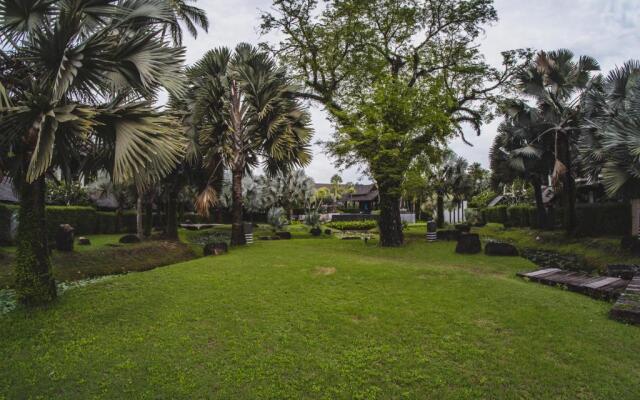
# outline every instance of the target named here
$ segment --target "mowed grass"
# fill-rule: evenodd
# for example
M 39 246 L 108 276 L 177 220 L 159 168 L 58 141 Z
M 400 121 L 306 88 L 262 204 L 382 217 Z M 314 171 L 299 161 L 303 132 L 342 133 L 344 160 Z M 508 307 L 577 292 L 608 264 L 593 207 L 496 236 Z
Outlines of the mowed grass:
M 358 241 L 300 239 L 260 242 L 219 257 L 204 258 L 140 273 L 129 274 L 68 291 L 51 308 L 28 312 L 22 309 L 0 317 L 0 398 L 46 398 L 225 399 L 442 398 L 461 399 L 496 398 L 637 399 L 640 392 L 640 329 L 608 320 L 609 305 L 577 294 L 524 281 L 514 276 L 516 271 L 535 268 L 524 259 L 455 255 L 453 243 L 428 244 L 414 237 L 404 248 L 384 249 Z

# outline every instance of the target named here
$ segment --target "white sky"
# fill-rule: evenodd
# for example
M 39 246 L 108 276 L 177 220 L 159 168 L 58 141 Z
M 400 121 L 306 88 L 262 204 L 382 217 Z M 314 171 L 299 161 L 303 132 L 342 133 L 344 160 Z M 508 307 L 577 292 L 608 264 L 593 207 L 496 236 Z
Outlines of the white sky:
M 489 63 L 499 65 L 501 51 L 517 48 L 529 48 L 551 50 L 561 48 L 571 49 L 576 55 L 589 55 L 595 57 L 601 65 L 603 71 L 607 71 L 629 59 L 640 59 L 640 0 L 495 0 L 495 6 L 498 12 L 499 22 L 487 28 L 486 33 L 479 43 Z M 260 36 L 257 31 L 260 11 L 270 8 L 271 0 L 198 0 L 197 5 L 207 11 L 211 26 L 208 33 L 201 32 L 197 39 L 186 38 L 187 63 L 193 63 L 209 49 L 219 46 L 233 47 L 240 42 L 258 43 L 269 39 Z M 471 147 L 457 139 L 451 142 L 452 149 L 472 162 L 478 161 L 488 168 L 488 152 L 496 130 L 497 122 L 483 127 L 481 136 L 477 137 L 472 131 L 465 136 L 475 146 Z M 319 146 L 314 146 L 314 160 L 305 171 L 318 182 L 327 182 L 337 170 L 332 161 Z M 315 132 L 314 141 L 329 139 L 331 128 L 320 109 L 314 108 L 312 112 Z M 356 168 L 341 173 L 345 181 L 368 182 Z

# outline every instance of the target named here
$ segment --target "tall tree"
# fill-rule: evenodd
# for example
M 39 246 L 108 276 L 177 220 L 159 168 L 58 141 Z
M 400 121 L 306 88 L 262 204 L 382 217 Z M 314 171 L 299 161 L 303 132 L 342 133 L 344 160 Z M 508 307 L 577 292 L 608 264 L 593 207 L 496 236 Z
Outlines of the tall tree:
M 210 171 L 220 171 L 224 166 L 231 171 L 233 204 L 232 209 L 232 245 L 240 245 L 245 243 L 242 227 L 243 211 L 242 180 L 249 169 L 262 163 L 267 173 L 271 174 L 307 164 L 311 157 L 309 143 L 311 134 L 308 111 L 292 96 L 296 90 L 282 69 L 277 67 L 273 59 L 263 52 L 247 44 L 239 44 L 233 53 L 228 48 L 219 48 L 208 52 L 204 57 L 188 70 L 192 85 L 188 99 L 192 101 L 194 115 L 193 124 L 198 127 L 206 166 Z M 200 212 L 208 213 L 208 208 L 216 199 L 211 190 L 201 191 L 201 199 L 205 198 L 211 201 L 200 201 Z
M 582 94 L 592 85 L 592 72 L 599 70 L 598 64 L 592 57 L 582 56 L 575 60 L 574 55 L 571 51 L 565 49 L 548 52 L 541 51 L 519 75 L 519 82 L 522 93 L 536 102 L 541 116 L 544 120 L 548 127 L 543 134 L 553 137 L 555 162 L 552 174 L 554 185 L 561 193 L 564 210 L 564 226 L 568 233 L 572 232 L 576 225 L 576 215 L 575 204 L 576 200 L 575 175 L 573 163 L 576 142 L 581 132 L 581 123 L 579 106 Z
M 173 21 L 171 11 L 164 3 L 152 1 L 70 0 L 54 1 L 2 0 L 0 4 L 0 40 L 3 44 L 0 71 L 0 82 L 6 89 L 11 106 L 0 109 L 0 175 L 9 175 L 20 194 L 18 245 L 16 261 L 16 289 L 19 302 L 29 305 L 43 304 L 55 299 L 56 291 L 50 263 L 45 225 L 44 191 L 45 175 L 56 167 L 66 174 L 79 164 L 89 173 L 98 169 L 108 170 L 116 183 L 130 182 L 135 178 L 143 186 L 169 172 L 177 161 L 182 151 L 182 142 L 174 133 L 174 121 L 153 109 L 150 103 L 161 86 L 172 92 L 180 92 L 184 49 L 172 47 L 159 38 L 158 32 Z
M 432 152 L 454 134 L 462 134 L 462 125 L 468 123 L 477 129 L 486 118 L 496 90 L 513 76 L 517 53 L 505 53 L 506 68 L 502 72 L 489 67 L 478 52 L 475 42 L 484 24 L 497 20 L 491 0 L 335 0 L 320 3 L 315 0 L 276 0 L 272 11 L 263 14 L 263 32 L 280 31 L 285 38 L 273 49 L 285 65 L 289 66 L 307 89 L 298 96 L 320 102 L 329 113 L 336 128 L 333 140 L 326 145 L 344 165 L 364 163 L 376 182 L 380 193 L 380 245 L 385 246 L 399 246 L 404 242 L 400 217 L 400 199 L 404 174 L 416 156 Z

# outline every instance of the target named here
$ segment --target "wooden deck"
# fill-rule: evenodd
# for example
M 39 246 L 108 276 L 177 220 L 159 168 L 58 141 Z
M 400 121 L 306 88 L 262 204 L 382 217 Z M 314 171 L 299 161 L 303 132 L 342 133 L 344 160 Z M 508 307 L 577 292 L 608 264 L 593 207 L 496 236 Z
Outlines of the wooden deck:
M 552 286 L 559 286 L 566 287 L 568 290 L 584 294 L 595 298 L 609 300 L 615 300 L 622 294 L 629 284 L 630 281 L 620 278 L 601 276 L 592 276 L 584 273 L 564 270 L 556 268 L 549 268 L 526 273 L 518 273 L 517 275 L 523 278 L 536 282 Z
M 616 320 L 636 324 L 640 324 L 640 274 L 637 274 L 631 281 L 624 292 L 619 298 L 610 312 L 610 317 Z

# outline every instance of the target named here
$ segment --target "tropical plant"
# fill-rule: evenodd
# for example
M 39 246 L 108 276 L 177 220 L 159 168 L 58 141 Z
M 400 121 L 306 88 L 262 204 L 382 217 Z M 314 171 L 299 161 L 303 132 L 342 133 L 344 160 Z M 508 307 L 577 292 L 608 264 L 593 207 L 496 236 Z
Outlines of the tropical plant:
M 443 153 L 439 163 L 433 164 L 429 172 L 431 184 L 433 185 L 436 195 L 436 220 L 439 228 L 444 226 L 444 220 L 445 200 L 449 197 L 450 215 L 454 208 L 460 210 L 463 201 L 467 198 L 472 186 L 468 174 L 467 176 L 468 162 L 463 158 L 458 156 L 449 149 Z
M 267 222 L 272 228 L 273 232 L 280 230 L 284 227 L 287 222 L 284 209 L 281 207 L 273 207 L 268 210 L 267 215 Z
M 264 203 L 270 207 L 277 206 L 283 207 L 287 213 L 287 218 L 291 220 L 294 207 L 303 207 L 312 200 L 315 194 L 315 185 L 314 180 L 306 175 L 303 169 L 291 172 L 279 173 L 271 177 L 265 176 L 263 180 L 263 190 L 262 194 Z
M 120 232 L 122 227 L 122 217 L 124 210 L 129 209 L 135 201 L 136 191 L 132 184 L 115 184 L 109 179 L 102 179 L 95 182 L 91 185 L 91 189 L 97 193 L 98 197 L 103 199 L 111 197 L 115 200 L 116 204 L 115 217 L 116 215 L 116 232 Z
M 585 173 L 595 182 L 602 181 L 609 196 L 621 195 L 627 199 L 640 197 L 640 165 L 638 157 L 640 153 L 640 61 L 629 61 L 622 66 L 611 71 L 606 78 L 602 78 L 586 95 L 583 103 L 584 129 L 579 142 L 580 163 Z
M 548 124 L 541 116 L 538 109 L 529 106 L 523 102 L 513 100 L 505 108 L 505 117 L 498 129 L 498 134 L 495 138 L 489 153 L 493 179 L 503 184 L 510 184 L 518 179 L 522 179 L 529 183 L 534 191 L 538 222 L 538 227 L 547 227 L 547 219 L 546 212 L 543 202 L 542 185 L 547 179 L 554 165 L 554 141 L 550 136 L 545 134 Z
M 298 96 L 320 103 L 326 110 L 337 128 L 327 148 L 345 166 L 356 164 L 364 165 L 376 183 L 380 194 L 380 246 L 400 246 L 403 242 L 400 205 L 404 175 L 416 157 L 425 153 L 429 156 L 450 137 L 463 134 L 462 125 L 468 123 L 479 131 L 480 125 L 490 117 L 491 104 L 496 100 L 498 88 L 511 80 L 520 52 L 505 52 L 505 70 L 499 71 L 488 66 L 474 44 L 485 24 L 496 20 L 496 13 L 491 1 L 439 0 L 351 0 L 324 2 L 313 0 L 274 1 L 274 7 L 263 15 L 262 32 L 282 32 L 282 40 L 274 50 L 306 87 Z
M 309 147 L 310 133 L 308 112 L 293 96 L 295 89 L 284 73 L 267 54 L 248 44 L 239 44 L 233 53 L 227 48 L 219 48 L 208 52 L 204 57 L 187 71 L 192 84 L 186 99 L 192 103 L 193 116 L 192 123 L 199 130 L 204 162 L 206 169 L 215 172 L 224 167 L 230 169 L 233 201 L 232 208 L 232 245 L 244 244 L 245 239 L 242 230 L 243 209 L 242 180 L 247 170 L 262 164 L 267 174 L 273 175 L 277 172 L 308 164 L 311 156 Z M 216 196 L 210 189 L 201 192 L 198 211 L 206 214 L 210 206 L 216 202 Z
M 16 287 L 19 300 L 28 305 L 43 304 L 56 297 L 55 283 L 52 277 L 44 222 L 45 175 L 58 167 L 68 180 L 71 171 L 83 170 L 89 173 L 102 169 L 109 171 L 116 183 L 134 181 L 141 187 L 171 171 L 182 151 L 182 141 L 175 134 L 175 120 L 154 110 L 151 103 L 161 87 L 175 94 L 182 89 L 182 63 L 184 50 L 165 43 L 158 32 L 174 23 L 171 10 L 165 2 L 146 0 L 103 1 L 75 0 L 48 1 L 4 0 L 0 2 L 0 39 L 2 46 L 0 61 L 0 80 L 11 106 L 0 109 L 0 175 L 9 175 L 20 194 L 20 218 L 16 263 Z
M 87 191 L 79 182 L 57 182 L 53 180 L 46 180 L 46 187 L 47 191 L 46 198 L 46 202 L 55 205 L 76 205 L 85 206 L 91 204 L 91 200 Z
M 553 183 L 557 190 L 561 193 L 564 210 L 564 226 L 567 232 L 572 232 L 576 225 L 576 212 L 575 208 L 576 196 L 574 163 L 573 156 L 575 145 L 581 131 L 582 126 L 579 106 L 582 94 L 592 85 L 592 72 L 599 70 L 599 65 L 592 57 L 582 56 L 575 60 L 573 52 L 563 49 L 556 51 L 546 52 L 542 51 L 538 53 L 534 60 L 519 74 L 519 83 L 522 93 L 535 101 L 541 118 L 546 125 L 543 134 L 550 137 L 554 144 L 553 152 L 555 159 L 552 176 Z

